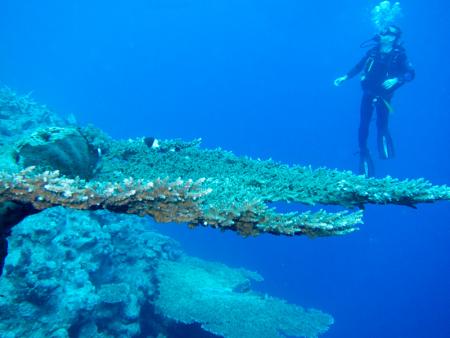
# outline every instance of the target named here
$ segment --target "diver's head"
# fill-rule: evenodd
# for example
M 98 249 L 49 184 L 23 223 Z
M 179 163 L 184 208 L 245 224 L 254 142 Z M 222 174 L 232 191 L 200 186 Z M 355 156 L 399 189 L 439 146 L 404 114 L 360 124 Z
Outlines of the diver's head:
M 374 36 L 370 39 L 363 42 L 360 45 L 361 48 L 370 47 L 380 45 L 394 47 L 392 46 L 400 45 L 400 39 L 402 34 L 401 30 L 398 26 L 394 25 L 389 25 L 379 33 Z
M 381 44 L 390 44 L 395 45 L 399 44 L 399 43 L 401 36 L 401 30 L 398 26 L 392 25 L 390 25 L 384 30 L 378 34 L 378 39 Z

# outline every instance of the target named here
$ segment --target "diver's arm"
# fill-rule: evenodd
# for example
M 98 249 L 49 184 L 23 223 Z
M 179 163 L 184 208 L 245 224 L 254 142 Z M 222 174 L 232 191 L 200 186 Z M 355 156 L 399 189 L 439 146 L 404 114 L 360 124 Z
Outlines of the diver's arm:
M 366 56 L 360 60 L 348 73 L 344 75 L 339 77 L 334 81 L 334 85 L 336 86 L 340 86 L 342 83 L 358 74 L 362 70 L 367 59 L 367 56 Z
M 346 75 L 348 79 L 350 79 L 352 78 L 362 71 L 367 61 L 369 53 L 367 53 Z
M 347 74 L 337 78 L 334 82 L 335 87 L 336 86 L 340 86 L 341 84 L 347 80 L 352 78 L 362 71 L 367 61 L 369 55 L 365 55 Z
M 363 70 L 368 59 L 372 54 L 373 53 L 373 49 L 372 49 L 367 52 L 355 66 L 348 72 L 345 75 L 338 78 L 334 81 L 334 85 L 336 86 L 340 86 L 343 82 L 354 77 Z

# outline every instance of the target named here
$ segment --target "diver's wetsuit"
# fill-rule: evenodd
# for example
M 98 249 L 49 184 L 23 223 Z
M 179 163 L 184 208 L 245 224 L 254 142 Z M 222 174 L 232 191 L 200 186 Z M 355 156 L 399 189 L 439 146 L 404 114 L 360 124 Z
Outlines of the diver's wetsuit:
M 394 148 L 388 125 L 390 109 L 391 109 L 390 102 L 395 91 L 406 82 L 413 80 L 415 76 L 415 72 L 410 63 L 408 62 L 405 50 L 401 45 L 395 45 L 389 53 L 381 53 L 378 45 L 369 50 L 363 58 L 348 72 L 347 77 L 352 78 L 362 71 L 361 82 L 363 94 L 360 111 L 359 141 L 360 155 L 360 173 L 365 174 L 369 176 L 373 176 L 373 165 L 367 145 L 367 141 L 369 132 L 369 127 L 373 112 L 373 108 L 376 107 L 377 117 L 377 141 L 380 158 L 387 159 L 394 157 Z M 397 77 L 398 81 L 397 84 L 387 90 L 382 85 L 384 81 Z

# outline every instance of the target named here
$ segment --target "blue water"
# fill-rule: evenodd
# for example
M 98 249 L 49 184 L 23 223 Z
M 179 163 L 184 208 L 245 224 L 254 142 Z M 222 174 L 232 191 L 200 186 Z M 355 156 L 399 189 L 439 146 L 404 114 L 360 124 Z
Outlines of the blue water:
M 374 34 L 368 15 L 375 2 L 350 0 L 310 2 L 290 0 L 269 1 L 263 0 L 193 0 L 75 1 L 45 0 L 32 2 L 1 0 L 0 5 L 0 82 L 22 93 L 33 91 L 33 97 L 62 114 L 74 113 L 81 124 L 92 123 L 117 138 L 147 136 L 190 139 L 202 137 L 204 147 L 221 147 L 241 155 L 350 170 L 357 170 L 357 132 L 360 89 L 356 79 L 339 88 L 333 87 L 332 80 L 346 72 L 365 52 L 357 46 Z M 366 211 L 365 223 L 357 233 L 341 237 L 316 239 L 263 236 L 244 240 L 234 234 L 205 229 L 188 230 L 184 225 L 158 225 L 159 229 L 177 238 L 188 253 L 234 266 L 243 266 L 260 272 L 267 279 L 255 288 L 306 307 L 315 307 L 332 314 L 337 322 L 324 337 L 435 337 L 450 337 L 450 203 L 420 205 L 418 210 L 388 206 L 369 206 Z M 450 5 L 442 0 L 402 2 L 405 17 L 400 21 L 408 54 L 417 72 L 416 80 L 400 89 L 392 102 L 396 110 L 391 120 L 391 129 L 397 149 L 397 157 L 394 161 L 376 162 L 378 176 L 424 177 L 437 184 L 450 184 L 450 97 L 449 78 Z M 375 150 L 372 133 L 370 145 Z

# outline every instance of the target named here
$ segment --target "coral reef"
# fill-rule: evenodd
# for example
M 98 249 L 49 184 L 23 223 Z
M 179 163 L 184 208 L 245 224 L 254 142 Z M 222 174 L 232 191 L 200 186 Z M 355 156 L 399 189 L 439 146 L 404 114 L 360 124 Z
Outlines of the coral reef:
M 190 222 L 200 217 L 200 211 L 198 205 L 202 197 L 209 193 L 209 190 L 201 190 L 200 186 L 204 180 L 200 179 L 195 182 L 191 180 L 186 181 L 178 180 L 171 182 L 159 179 L 152 181 L 126 179 L 120 183 L 87 183 L 83 180 L 60 177 L 58 171 L 32 175 L 33 167 L 16 174 L 0 173 L 0 202 L 13 202 L 23 205 L 30 205 L 31 209 L 42 210 L 55 206 L 63 206 L 83 210 L 91 210 L 104 209 L 121 213 L 136 214 L 140 216 L 151 215 L 156 221 L 163 222 L 175 221 L 182 222 Z
M 150 215 L 160 222 L 184 222 L 192 226 L 208 226 L 236 231 L 245 236 L 267 233 L 282 235 L 307 235 L 313 237 L 346 234 L 356 230 L 362 219 L 362 211 L 350 212 L 344 211 L 331 213 L 325 211 L 297 213 L 279 213 L 269 205 L 274 202 L 295 202 L 311 205 L 319 204 L 338 205 L 348 208 L 363 208 L 365 204 L 396 204 L 414 207 L 417 203 L 428 203 L 450 199 L 450 188 L 446 186 L 434 186 L 422 179 L 400 181 L 390 177 L 379 179 L 367 179 L 350 172 L 301 166 L 290 166 L 270 160 L 264 161 L 241 157 L 220 149 L 200 149 L 200 140 L 185 142 L 178 140 L 159 141 L 157 147 L 149 146 L 148 141 L 151 137 L 121 141 L 114 140 L 93 127 L 77 128 L 91 147 L 98 150 L 98 166 L 90 181 L 61 177 L 55 172 L 34 173 L 24 167 L 29 162 L 19 161 L 21 172 L 10 173 L 6 170 L 0 174 L 0 202 L 13 202 L 31 207 L 29 211 L 40 210 L 57 205 L 80 209 L 105 209 L 117 212 Z M 73 127 L 52 128 L 56 135 L 73 135 Z M 39 129 L 33 135 L 27 132 L 21 137 L 42 139 Z M 54 161 L 47 167 L 58 168 L 65 162 Z M 13 145 L 16 152 L 23 148 L 20 142 Z M 63 150 L 65 159 L 72 152 Z M 19 101 L 27 101 L 22 97 Z
M 246 157 L 239 157 L 230 152 L 219 149 L 200 149 L 198 142 L 188 143 L 169 141 L 170 149 L 162 140 L 160 148 L 169 150 L 149 149 L 141 139 L 122 141 L 112 141 L 108 147 L 109 151 L 100 159 L 102 168 L 93 179 L 100 181 L 117 181 L 127 177 L 137 177 L 147 179 L 153 179 L 157 177 L 168 177 L 172 179 L 179 177 L 188 177 L 193 179 L 207 177 L 205 184 L 212 189 L 212 193 L 208 196 L 208 200 L 215 205 L 235 203 L 258 200 L 268 203 L 281 201 L 302 203 L 308 205 L 322 204 L 327 205 L 338 205 L 346 207 L 362 207 L 366 204 L 393 204 L 411 206 L 420 203 L 427 203 L 448 199 L 450 195 L 448 186 L 433 186 L 424 179 L 408 180 L 401 181 L 388 176 L 382 179 L 366 178 L 348 171 L 341 171 L 324 168 L 313 169 L 309 166 L 287 165 L 270 160 L 257 160 Z
M 58 126 L 62 127 L 68 125 L 65 121 L 59 117 L 46 107 L 35 102 L 30 95 L 18 95 L 10 89 L 3 87 L 0 91 L 0 169 L 12 172 L 20 170 L 20 166 L 16 162 L 16 150 L 13 145 L 23 136 L 39 127 L 46 126 Z
M 200 139 L 187 142 L 176 140 L 159 141 L 150 136 L 132 140 L 115 140 L 92 126 L 82 128 L 59 119 L 43 106 L 39 106 L 27 96 L 19 96 L 4 88 L 0 94 L 0 273 L 9 238 L 9 250 L 0 284 L 0 336 L 8 338 L 33 336 L 66 337 L 116 337 L 177 336 L 181 331 L 184 337 L 281 337 L 285 336 L 316 337 L 327 330 L 333 321 L 332 317 L 317 310 L 306 310 L 278 299 L 251 291 L 250 280 L 261 278 L 258 274 L 186 257 L 172 240 L 148 230 L 146 219 L 118 214 L 148 215 L 158 222 L 178 222 L 235 231 L 244 236 L 261 234 L 322 236 L 341 235 L 355 231 L 362 220 L 363 211 L 326 211 L 279 213 L 270 203 L 293 202 L 309 205 L 324 204 L 363 209 L 365 204 L 394 204 L 412 207 L 419 203 L 429 203 L 450 199 L 450 187 L 435 186 L 423 179 L 400 181 L 394 178 L 370 179 L 345 171 L 287 165 L 270 160 L 264 161 L 237 156 L 221 149 L 200 149 Z
M 361 221 L 362 212 L 349 213 L 329 213 L 322 211 L 315 213 L 306 212 L 301 214 L 279 214 L 268 208 L 264 203 L 254 200 L 244 203 L 239 207 L 234 204 L 216 209 L 205 201 L 212 189 L 202 187 L 206 179 L 202 178 L 195 181 L 178 179 L 172 182 L 167 179 L 157 179 L 150 181 L 127 179 L 120 183 L 109 183 L 93 182 L 87 183 L 83 180 L 60 177 L 58 172 L 45 172 L 41 174 L 32 175 L 33 166 L 17 174 L 0 173 L 0 202 L 13 202 L 27 207 L 32 213 L 55 206 L 63 206 L 83 210 L 93 210 L 104 209 L 120 213 L 136 214 L 141 216 L 149 215 L 159 222 L 186 222 L 192 226 L 201 225 L 237 231 L 245 236 L 266 232 L 275 234 L 321 236 L 344 234 L 355 230 L 354 225 Z
M 24 205 L 31 205 L 36 211 L 58 205 L 79 209 L 105 209 L 117 212 L 153 216 L 158 222 L 186 222 L 192 226 L 201 225 L 237 231 L 245 236 L 266 233 L 289 235 L 325 236 L 346 234 L 357 229 L 355 225 L 361 222 L 362 211 L 350 213 L 345 212 L 329 213 L 325 211 L 281 214 L 268 207 L 265 203 L 283 200 L 312 204 L 316 203 L 339 204 L 346 206 L 361 206 L 367 203 L 415 205 L 416 203 L 431 202 L 450 198 L 450 188 L 443 186 L 433 186 L 425 180 L 399 181 L 389 177 L 382 179 L 366 179 L 361 176 L 355 176 L 350 173 L 319 169 L 291 168 L 267 161 L 271 168 L 265 172 L 264 163 L 248 159 L 243 159 L 249 164 L 245 175 L 227 172 L 224 164 L 222 175 L 229 174 L 228 178 L 199 178 L 194 181 L 167 177 L 163 179 L 157 178 L 152 181 L 143 180 L 125 179 L 120 183 L 113 183 L 97 180 L 87 181 L 60 177 L 58 172 L 45 172 L 41 174 L 33 174 L 31 168 L 15 174 L 0 173 L 0 202 L 12 201 Z M 265 181 L 260 172 L 271 173 L 270 179 Z M 195 176 L 199 173 L 192 169 L 191 175 Z M 236 158 L 234 164 L 238 166 L 240 160 Z M 260 183 L 255 187 L 255 181 Z
M 11 254 L 7 257 L 4 276 L 0 280 L 0 336 L 5 338 L 32 337 L 142 337 L 171 336 L 196 337 L 204 337 L 198 323 L 207 331 L 226 337 L 280 337 L 284 334 L 301 337 L 316 337 L 327 330 L 334 321 L 331 316 L 316 310 L 306 310 L 279 299 L 258 294 L 251 290 L 250 279 L 262 280 L 257 273 L 241 269 L 232 269 L 221 264 L 202 261 L 185 256 L 176 242 L 149 229 L 150 225 L 146 219 L 133 216 L 123 216 L 103 211 L 92 212 L 78 211 L 61 208 L 52 208 L 28 218 L 13 228 L 10 240 Z
M 165 261 L 158 265 L 157 275 L 160 282 L 159 295 L 156 301 L 156 308 L 170 318 L 187 324 L 196 323 L 201 323 L 202 328 L 221 336 L 232 338 L 273 338 L 289 336 L 302 337 L 316 337 L 320 334 L 326 332 L 333 321 L 333 317 L 316 310 L 306 310 L 269 296 L 250 292 L 249 278 L 261 280 L 261 276 L 254 273 L 250 275 L 245 271 L 232 269 L 220 264 L 214 264 L 187 257 L 174 261 Z
M 0 87 L 0 143 L 13 142 L 18 140 L 20 136 L 39 127 L 46 126 L 57 126 L 61 127 L 68 126 L 69 122 L 61 118 L 44 105 L 39 104 L 33 100 L 30 94 L 26 95 L 19 95 L 7 87 Z

